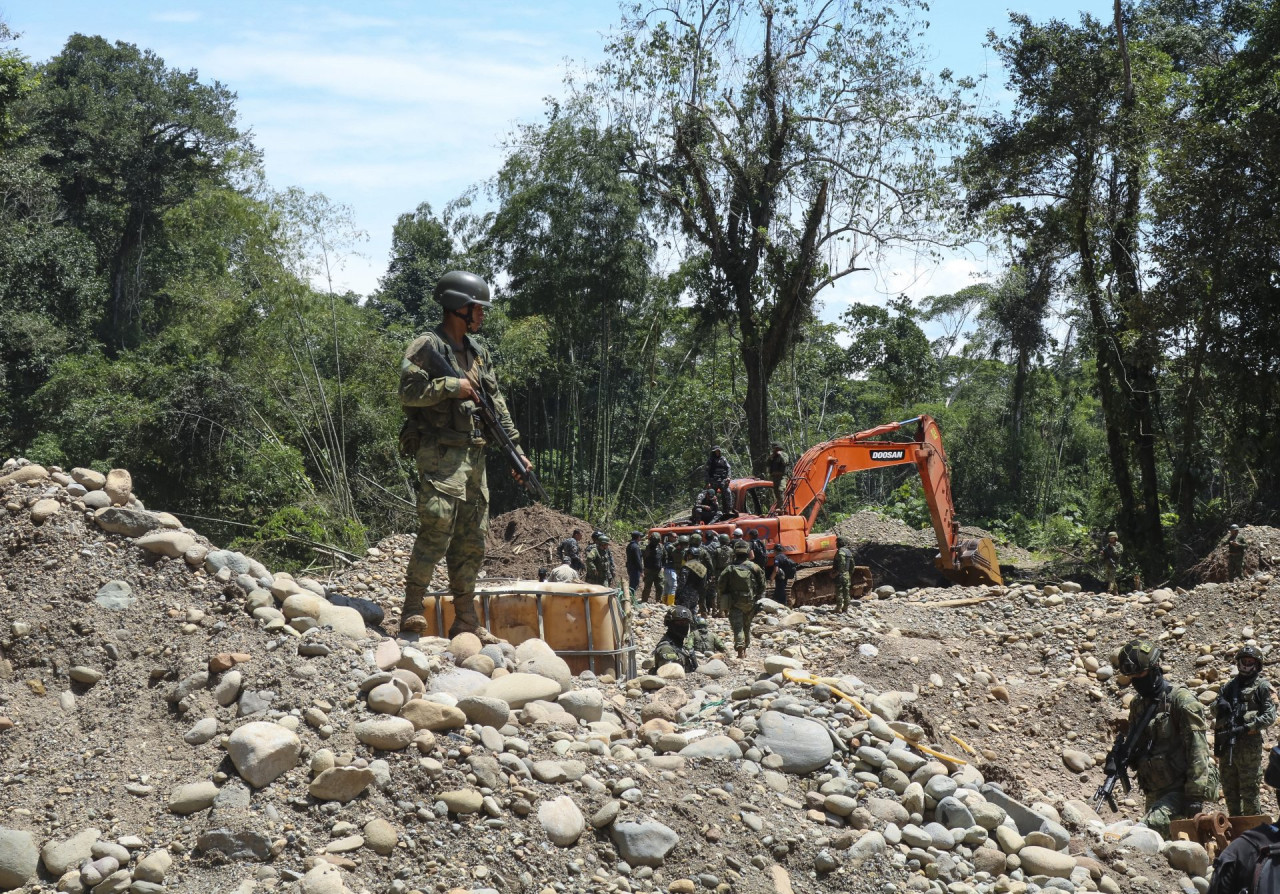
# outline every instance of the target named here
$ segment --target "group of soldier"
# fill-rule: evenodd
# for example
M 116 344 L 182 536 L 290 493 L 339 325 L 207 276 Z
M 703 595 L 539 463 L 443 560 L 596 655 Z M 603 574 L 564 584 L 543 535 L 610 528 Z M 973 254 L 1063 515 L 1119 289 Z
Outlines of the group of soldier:
M 1108 758 L 1108 774 L 1133 768 L 1145 798 L 1145 824 L 1167 836 L 1172 820 L 1190 818 L 1218 800 L 1221 787 L 1229 815 L 1259 815 L 1264 731 L 1277 720 L 1277 708 L 1270 684 L 1262 674 L 1263 654 L 1251 644 L 1238 650 L 1234 659 L 1238 674 L 1221 689 L 1210 720 L 1203 705 L 1190 689 L 1165 678 L 1159 647 L 1149 640 L 1135 639 L 1121 648 L 1116 669 L 1127 678 L 1136 691 L 1129 707 L 1129 735 L 1122 741 L 1124 766 L 1116 766 L 1117 750 Z M 1210 724 L 1215 732 L 1212 751 L 1207 737 Z
M 713 446 L 706 463 L 704 487 L 695 497 L 690 519 L 691 525 L 710 524 L 738 516 L 729 485 L 731 474 L 731 467 L 720 446 Z M 773 443 L 766 464 L 766 472 L 773 485 L 775 505 L 781 508 L 785 482 L 790 465 L 789 461 L 780 444 Z
M 1110 531 L 1100 551 L 1101 567 L 1108 593 L 1119 594 L 1118 581 L 1124 559 L 1124 546 L 1119 542 L 1117 532 Z M 1236 580 L 1243 577 L 1246 551 L 1249 545 L 1248 539 L 1242 534 L 1238 525 L 1232 523 L 1224 544 L 1227 552 L 1227 580 Z

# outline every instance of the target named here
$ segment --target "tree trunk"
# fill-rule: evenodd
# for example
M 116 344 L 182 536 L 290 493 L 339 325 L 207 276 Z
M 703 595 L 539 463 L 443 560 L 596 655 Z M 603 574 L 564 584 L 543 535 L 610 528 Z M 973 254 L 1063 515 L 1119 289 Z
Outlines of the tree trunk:
M 769 380 L 760 350 L 744 340 L 741 351 L 746 377 L 746 386 L 743 407 L 747 423 L 748 445 L 750 456 L 750 472 L 758 478 L 764 474 L 764 465 L 769 452 L 769 422 L 768 389 Z

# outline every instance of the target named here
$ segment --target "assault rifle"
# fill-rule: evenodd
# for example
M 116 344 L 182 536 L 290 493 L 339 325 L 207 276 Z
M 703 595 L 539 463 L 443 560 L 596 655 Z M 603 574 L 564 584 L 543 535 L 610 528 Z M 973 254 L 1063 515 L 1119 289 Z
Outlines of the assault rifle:
M 1133 746 L 1137 743 L 1154 716 L 1164 693 L 1161 692 L 1154 697 L 1147 709 L 1127 737 L 1122 733 L 1118 735 L 1112 749 L 1109 753 L 1104 767 L 1107 777 L 1097 790 L 1089 803 L 1097 811 L 1105 800 L 1114 813 L 1119 811 L 1113 791 L 1118 781 L 1127 795 L 1133 789 L 1129 777 L 1129 767 L 1134 757 Z
M 1229 725 L 1221 730 L 1215 730 L 1214 749 L 1216 755 L 1224 759 L 1223 766 L 1229 766 L 1233 761 L 1234 748 L 1241 734 L 1247 731 L 1244 719 L 1249 704 L 1236 690 L 1237 699 L 1233 702 L 1220 696 L 1215 705 L 1216 716 L 1229 716 Z
M 502 427 L 491 398 L 477 382 L 464 375 L 428 343 L 424 343 L 412 359 L 419 367 L 426 370 L 434 377 L 450 376 L 471 381 L 476 397 L 475 401 L 477 408 L 474 415 L 488 440 L 496 444 L 511 467 L 516 478 L 524 487 L 531 497 L 541 502 L 546 502 L 548 497 L 537 476 L 531 468 L 527 468 L 514 442 Z

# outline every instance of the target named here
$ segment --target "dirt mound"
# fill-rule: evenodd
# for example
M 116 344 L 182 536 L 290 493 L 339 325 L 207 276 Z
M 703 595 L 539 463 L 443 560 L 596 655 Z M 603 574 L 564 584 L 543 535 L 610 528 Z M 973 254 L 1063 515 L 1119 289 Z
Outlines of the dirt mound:
M 921 547 L 934 543 L 933 530 L 917 531 L 902 521 L 888 517 L 874 511 L 864 510 L 855 513 L 836 525 L 833 530 L 837 535 L 855 543 L 870 542 L 882 544 L 896 544 Z
M 1239 533 L 1247 542 L 1244 559 L 1243 573 L 1247 577 L 1261 571 L 1273 569 L 1280 565 L 1280 529 L 1267 526 L 1244 526 Z M 1228 580 L 1228 553 L 1225 536 L 1203 559 L 1187 571 L 1187 579 L 1192 582 L 1223 582 Z
M 533 505 L 513 510 L 491 519 L 486 542 L 486 553 L 483 569 L 487 577 L 536 580 L 538 568 L 555 565 L 555 546 L 575 529 L 583 531 L 585 544 L 593 527 L 590 523 L 540 504 Z M 620 565 L 618 549 L 615 545 L 615 561 Z

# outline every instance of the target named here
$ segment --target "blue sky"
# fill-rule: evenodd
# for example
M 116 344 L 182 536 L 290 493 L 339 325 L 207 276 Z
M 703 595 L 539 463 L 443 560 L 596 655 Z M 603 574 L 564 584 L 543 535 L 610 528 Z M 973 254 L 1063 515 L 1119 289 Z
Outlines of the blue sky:
M 109 2 L 77 0 L 0 0 L 0 17 L 20 36 L 17 47 L 35 62 L 56 55 L 72 32 L 95 34 L 152 49 L 173 68 L 197 69 L 203 81 L 219 80 L 238 93 L 241 124 L 252 130 L 274 188 L 297 186 L 349 205 L 368 239 L 335 276 L 337 285 L 368 294 L 385 269 L 395 217 L 428 200 L 436 210 L 471 186 L 495 174 L 503 158 L 502 142 L 517 123 L 540 120 L 545 98 L 561 94 L 565 71 L 599 61 L 605 35 L 619 19 L 616 0 L 538 3 L 381 0 L 345 5 L 229 0 L 219 3 Z M 926 15 L 932 24 L 925 41 L 937 68 L 949 67 L 959 75 L 991 74 L 985 88 L 986 102 L 995 105 L 1003 100 L 1003 76 L 984 44 L 987 28 L 1007 31 L 1008 0 L 938 1 Z M 980 250 L 936 261 L 899 254 L 883 261 L 874 272 L 846 278 L 835 295 L 827 294 L 825 316 L 832 317 L 850 301 L 879 302 L 902 291 L 914 297 L 951 292 L 981 278 L 989 265 Z M 1077 18 L 1076 5 L 1027 0 L 1013 7 L 1036 18 Z M 1110 0 L 1084 0 L 1084 9 L 1108 18 Z

